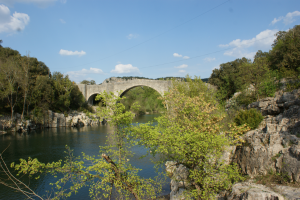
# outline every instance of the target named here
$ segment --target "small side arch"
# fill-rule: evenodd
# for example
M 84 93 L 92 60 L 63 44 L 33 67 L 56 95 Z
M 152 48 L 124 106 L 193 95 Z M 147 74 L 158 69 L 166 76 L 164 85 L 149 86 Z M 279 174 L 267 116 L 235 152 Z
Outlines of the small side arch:
M 89 105 L 94 106 L 92 105 L 96 105 L 94 104 L 98 102 L 95 101 L 95 97 L 99 94 L 101 93 L 94 93 L 90 95 L 87 101 Z

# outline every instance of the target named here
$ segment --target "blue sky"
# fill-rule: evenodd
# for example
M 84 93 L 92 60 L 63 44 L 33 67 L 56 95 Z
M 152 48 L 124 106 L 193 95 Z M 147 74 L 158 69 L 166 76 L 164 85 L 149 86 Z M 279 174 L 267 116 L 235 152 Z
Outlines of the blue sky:
M 57 71 L 69 75 L 70 79 L 76 82 L 92 79 L 99 83 L 112 76 L 141 76 L 151 78 L 174 76 L 196 75 L 202 78 L 208 78 L 214 68 L 218 68 L 220 64 L 244 57 L 252 59 L 257 50 L 266 51 L 270 50 L 277 31 L 287 30 L 300 23 L 300 0 L 182 0 L 43 0 L 0 0 L 0 37 L 3 41 L 3 46 L 17 50 L 23 55 L 29 54 L 46 64 L 52 72 Z

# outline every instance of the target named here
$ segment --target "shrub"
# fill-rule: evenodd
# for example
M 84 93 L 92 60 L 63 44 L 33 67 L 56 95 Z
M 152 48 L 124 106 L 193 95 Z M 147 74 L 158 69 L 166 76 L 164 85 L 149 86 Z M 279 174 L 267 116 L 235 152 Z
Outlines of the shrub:
M 252 103 L 257 101 L 257 98 L 254 93 L 250 93 L 246 91 L 244 91 L 239 95 L 237 96 L 236 100 L 239 106 L 240 105 L 248 105 Z
M 241 125 L 246 124 L 252 129 L 253 129 L 257 128 L 260 123 L 263 119 L 263 118 L 262 114 L 258 111 L 256 109 L 252 108 L 253 109 L 243 111 L 239 111 L 239 112 L 236 116 L 234 120 L 234 121 L 237 125 Z

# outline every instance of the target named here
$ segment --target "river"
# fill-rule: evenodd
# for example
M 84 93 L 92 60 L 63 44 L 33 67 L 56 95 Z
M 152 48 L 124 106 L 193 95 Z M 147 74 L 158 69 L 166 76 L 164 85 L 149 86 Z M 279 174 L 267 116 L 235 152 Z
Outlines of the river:
M 80 156 L 82 151 L 89 155 L 99 155 L 99 146 L 104 146 L 106 141 L 106 136 L 111 132 L 111 128 L 106 125 L 102 126 L 94 126 L 75 128 L 66 127 L 60 128 L 52 128 L 48 129 L 31 131 L 30 133 L 13 133 L 0 136 L 0 153 L 9 145 L 3 156 L 8 166 L 12 162 L 18 162 L 19 158 L 27 159 L 29 157 L 36 158 L 41 162 L 47 163 L 48 162 L 57 161 L 64 158 L 65 145 L 67 145 L 74 150 L 74 156 Z M 139 172 L 140 176 L 147 178 L 156 176 L 156 174 L 149 156 L 139 160 L 140 156 L 145 154 L 147 150 L 142 147 L 136 147 L 132 149 L 136 156 L 130 159 L 132 165 L 143 170 Z M 46 175 L 37 180 L 31 179 L 30 182 L 30 187 L 40 195 L 47 195 L 46 191 L 51 191 L 51 187 L 48 183 L 53 183 L 58 180 L 50 175 Z M 16 192 L 0 184 L 0 200 L 14 200 L 25 199 L 24 195 Z M 140 116 L 134 119 L 134 122 L 143 123 L 150 121 L 159 116 L 159 114 L 152 114 Z M 88 195 L 88 188 L 83 188 L 76 194 L 67 199 L 90 199 Z M 163 187 L 163 195 L 170 193 L 170 187 L 167 182 Z M 4 175 L 0 173 L 0 179 Z

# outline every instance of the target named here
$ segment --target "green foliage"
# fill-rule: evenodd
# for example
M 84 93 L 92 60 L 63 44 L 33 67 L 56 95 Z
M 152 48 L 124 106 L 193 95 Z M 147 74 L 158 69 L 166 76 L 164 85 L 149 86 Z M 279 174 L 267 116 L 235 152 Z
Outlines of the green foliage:
M 0 48 L 0 110 L 4 113 L 11 112 L 11 117 L 15 112 L 22 113 L 22 117 L 27 115 L 34 114 L 34 119 L 40 121 L 49 108 L 50 109 L 59 112 L 69 111 L 71 109 L 75 110 L 81 108 L 84 104 L 85 100 L 82 94 L 76 85 L 69 80 L 68 76 L 65 76 L 58 72 L 54 72 L 52 76 L 48 67 L 42 62 L 29 56 L 21 56 L 18 51 L 7 48 Z
M 290 77 L 297 78 L 297 69 L 300 65 L 300 25 L 297 25 L 293 27 L 295 28 L 290 29 L 286 32 L 287 31 L 279 31 L 276 35 L 277 37 L 272 46 L 273 47 L 268 57 L 269 64 L 271 69 L 273 70 L 277 70 L 284 77 Z
M 250 92 L 244 91 L 242 92 L 241 93 L 241 94 L 236 97 L 236 102 L 237 100 L 238 105 L 242 105 L 246 106 L 252 103 L 257 101 L 257 96 L 255 96 L 255 94 Z
M 263 118 L 262 114 L 258 111 L 256 109 L 252 108 L 253 109 L 242 111 L 244 110 L 239 111 L 239 112 L 236 116 L 234 120 L 234 121 L 237 125 L 241 125 L 246 124 L 252 129 L 256 129 L 263 119 Z
M 299 187 L 299 183 L 295 182 L 296 183 L 291 183 L 291 178 L 287 173 L 283 173 L 277 172 L 271 169 L 270 169 L 266 175 L 258 176 L 255 177 L 255 181 L 257 184 L 261 184 L 269 186 L 273 187 L 271 186 L 275 184 L 288 185 L 294 187 Z
M 128 91 L 123 95 L 125 98 L 121 100 L 121 103 L 125 105 L 126 112 L 127 111 L 131 111 L 140 115 L 142 115 L 146 113 L 147 112 L 159 112 L 164 110 L 164 107 L 162 103 L 161 96 L 157 91 L 149 87 L 143 86 L 141 87 L 136 87 Z M 139 109 L 135 111 L 132 107 L 132 106 L 135 102 L 136 103 L 140 105 Z
M 248 129 L 244 126 L 239 127 L 233 126 L 226 132 L 221 131 L 222 127 L 221 121 L 223 117 L 217 110 L 212 96 L 206 94 L 209 90 L 200 79 L 196 77 L 194 81 L 189 81 L 185 82 L 179 81 L 174 81 L 173 86 L 168 93 L 164 95 L 163 100 L 164 104 L 168 106 L 168 111 L 161 116 L 157 118 L 157 126 L 151 126 L 152 123 L 142 124 L 134 127 L 135 137 L 139 139 L 139 143 L 150 148 L 149 152 L 154 156 L 158 153 L 160 160 L 155 164 L 160 165 L 164 165 L 166 161 L 174 161 L 185 166 L 189 170 L 188 183 L 191 183 L 188 189 L 190 193 L 185 194 L 191 196 L 187 198 L 192 200 L 192 196 L 197 199 L 212 199 L 221 190 L 225 190 L 230 188 L 234 182 L 243 179 L 239 172 L 238 168 L 235 164 L 229 165 L 224 162 L 221 157 L 227 146 L 239 144 L 241 141 L 239 135 Z
M 79 83 L 81 84 L 94 85 L 96 85 L 96 82 L 94 80 L 88 81 L 89 80 L 84 80 Z
M 279 158 L 281 155 L 281 153 L 277 153 L 276 155 L 272 157 L 272 161 L 276 161 L 278 157 Z
M 242 59 L 237 59 L 231 62 L 221 64 L 219 69 L 214 69 L 208 81 L 211 84 L 217 86 L 218 90 L 218 92 L 217 96 L 219 100 L 223 101 L 230 98 L 236 92 L 244 86 L 243 82 L 240 82 L 244 79 L 239 78 L 240 68 L 240 66 L 246 64 L 250 63 L 250 60 L 243 57 Z

